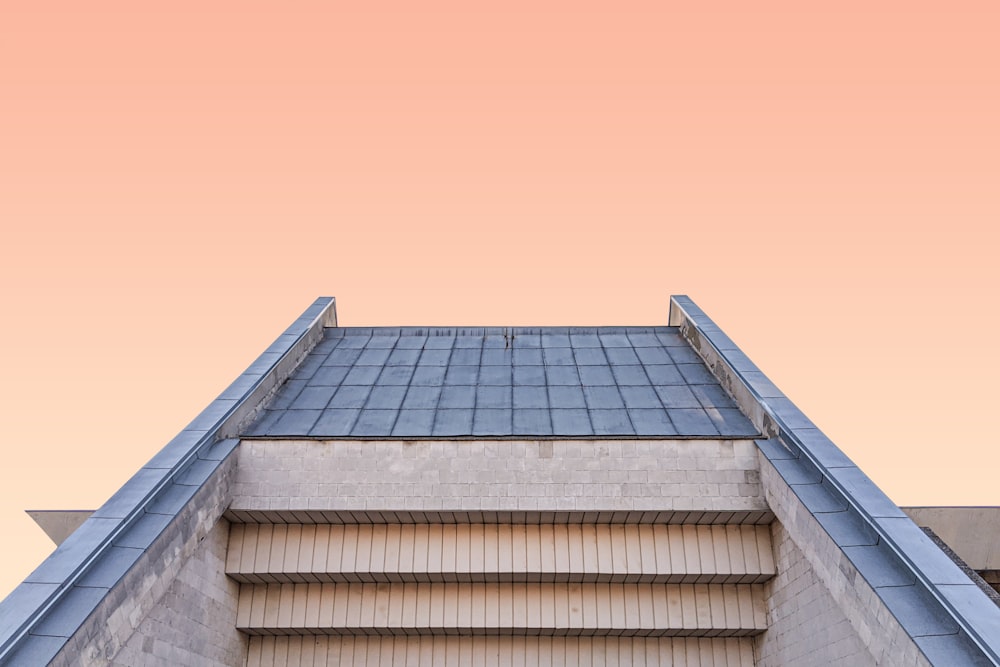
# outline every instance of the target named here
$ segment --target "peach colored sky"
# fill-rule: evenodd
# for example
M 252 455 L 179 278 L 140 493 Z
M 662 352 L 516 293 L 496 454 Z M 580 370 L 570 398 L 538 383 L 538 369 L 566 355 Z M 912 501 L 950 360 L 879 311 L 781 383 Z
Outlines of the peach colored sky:
M 335 294 L 342 324 L 664 324 L 670 293 L 688 293 L 897 501 L 904 504 L 999 504 L 996 400 L 998 308 L 997 230 L 1000 215 L 1000 10 L 994 1 L 945 3 L 667 3 L 358 3 L 10 2 L 0 10 L 0 264 L 5 380 L 0 387 L 5 435 L 0 473 L 0 524 L 6 533 L 0 596 L 30 572 L 51 548 L 23 508 L 95 508 L 227 385 L 317 294 Z

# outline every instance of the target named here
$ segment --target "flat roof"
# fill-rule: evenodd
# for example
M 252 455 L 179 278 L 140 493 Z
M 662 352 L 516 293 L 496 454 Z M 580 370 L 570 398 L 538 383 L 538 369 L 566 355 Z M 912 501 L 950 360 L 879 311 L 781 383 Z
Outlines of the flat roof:
M 760 436 L 676 327 L 435 327 L 325 328 L 323 338 L 296 369 L 265 412 L 242 433 L 243 437 L 308 438 L 587 438 L 751 438 Z

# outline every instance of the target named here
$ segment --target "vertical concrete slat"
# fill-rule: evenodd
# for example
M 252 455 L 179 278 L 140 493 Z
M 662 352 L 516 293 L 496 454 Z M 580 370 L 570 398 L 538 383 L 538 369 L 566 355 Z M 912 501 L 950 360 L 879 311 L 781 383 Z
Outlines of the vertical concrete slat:
M 333 581 L 344 581 L 342 567 L 344 540 L 344 525 L 335 525 L 330 527 L 329 534 L 329 542 L 327 552 L 327 559 L 325 569 L 327 573 L 333 575 L 329 578 Z
M 718 572 L 715 560 L 715 545 L 712 541 L 712 526 L 695 526 L 695 532 L 698 537 L 698 562 L 701 570 L 701 574 L 698 578 L 698 583 L 706 584 L 713 580 Z
M 354 638 L 354 649 L 350 664 L 352 665 L 365 666 L 367 665 L 366 659 L 368 647 L 368 638 L 360 636 Z
M 426 633 L 431 626 L 431 615 L 432 593 L 437 586 L 436 584 L 420 583 L 418 585 L 417 608 L 416 612 L 417 626 L 421 632 Z
M 571 566 L 570 551 L 569 528 L 568 524 L 555 524 L 550 527 L 552 544 L 552 557 L 550 581 L 565 582 L 570 580 Z
M 284 636 L 278 636 L 273 639 L 275 644 L 274 659 L 274 663 L 275 667 L 287 667 L 291 664 L 289 661 L 289 649 L 290 637 Z
M 322 584 L 318 583 L 308 583 L 307 588 L 306 607 L 305 607 L 303 623 L 300 627 L 307 629 L 315 629 L 319 627 L 319 611 L 321 606 Z
M 259 528 L 259 524 L 245 524 L 240 559 L 240 572 L 246 580 L 255 583 L 262 583 L 263 581 L 256 573 L 256 562 L 258 546 Z
M 328 583 L 324 583 L 320 585 L 320 600 L 317 618 L 317 627 L 327 632 L 334 628 L 333 614 L 335 591 L 336 591 L 335 584 Z
M 386 527 L 385 556 L 384 554 L 383 572 L 387 581 L 394 582 L 400 582 L 404 580 L 400 575 L 400 562 L 406 552 L 401 545 L 401 535 L 403 526 L 396 524 L 391 524 Z
M 427 535 L 427 558 L 425 572 L 427 581 L 440 581 L 443 570 L 442 556 L 443 548 L 443 526 L 440 524 L 433 524 L 428 526 Z
M 697 638 L 685 638 L 683 642 L 684 652 L 683 664 L 687 667 L 702 667 L 702 663 L 700 659 L 700 649 Z
M 391 593 L 387 601 L 386 622 L 388 627 L 392 629 L 394 634 L 400 632 L 403 625 L 403 597 L 406 592 L 406 585 L 394 584 L 396 585 L 390 585 Z
M 693 630 L 697 628 L 697 605 L 695 597 L 695 593 L 694 584 L 682 584 L 678 586 L 680 594 L 682 621 L 679 627 L 685 630 Z
M 313 557 L 315 550 L 315 545 L 317 530 L 316 524 L 306 524 L 301 527 L 301 533 L 297 564 L 295 570 L 298 575 L 298 581 L 315 582 L 319 580 L 313 575 Z
M 351 583 L 346 585 L 346 606 L 344 627 L 351 630 L 361 627 L 362 599 L 363 584 L 359 583 Z
M 761 571 L 760 561 L 756 538 L 756 531 L 755 526 L 744 526 L 740 525 L 740 536 L 747 568 L 748 577 L 744 581 L 753 581 Z
M 524 581 L 537 582 L 541 581 L 541 526 L 537 524 L 532 524 L 524 527 L 524 543 L 525 547 L 524 568 L 520 574 Z
M 456 582 L 445 586 L 445 591 L 443 609 L 443 618 L 442 625 L 448 635 L 455 635 L 460 624 L 467 620 L 458 615 L 460 587 Z
M 378 585 L 373 583 L 366 583 L 362 585 L 362 597 L 361 606 L 360 627 L 365 628 L 374 628 L 377 603 Z
M 751 588 L 750 584 L 740 584 L 736 586 L 739 601 L 740 615 L 740 623 L 739 628 L 743 630 L 755 628 L 754 607 Z
M 676 581 L 689 581 L 693 580 L 692 574 L 697 574 L 697 572 L 692 572 L 691 566 L 688 564 L 686 555 L 684 534 L 682 525 L 667 525 L 669 539 L 670 556 L 672 567 L 672 572 L 676 574 Z
M 236 624 L 237 628 L 245 628 L 250 627 L 252 603 L 252 598 L 254 586 L 251 584 L 241 583 L 239 586 L 237 607 Z
M 285 546 L 284 556 L 283 554 L 281 571 L 286 582 L 293 582 L 296 578 L 292 575 L 298 571 L 299 560 L 299 556 L 303 526 L 296 524 L 287 526 Z
M 316 648 L 317 642 L 315 637 L 311 636 L 305 636 L 301 638 L 300 647 L 300 651 L 301 651 L 299 664 L 306 667 L 313 667 L 316 662 Z
M 241 568 L 240 563 L 242 558 L 245 527 L 245 524 L 235 523 L 230 525 L 228 544 L 226 554 L 225 573 L 233 575 L 237 575 L 241 573 Z
M 483 585 L 484 591 L 481 597 L 483 627 L 491 629 L 497 629 L 500 625 L 500 608 L 502 591 L 504 584 L 491 583 Z
M 606 603 L 610 610 L 610 619 L 611 623 L 610 627 L 617 631 L 623 630 L 627 628 L 625 606 L 625 595 L 624 591 L 625 587 L 621 584 L 613 584 L 608 586 L 609 597 Z M 620 632 L 615 632 L 614 634 L 620 634 Z
M 472 626 L 476 628 L 483 628 L 488 627 L 486 619 L 486 594 L 487 586 L 482 586 L 472 585 L 469 592 L 471 597 L 470 606 L 470 613 L 469 620 Z
M 472 574 L 476 573 L 476 580 L 482 580 L 484 576 L 485 556 L 485 527 L 482 523 L 472 525 L 459 525 L 456 540 L 456 571 L 458 581 L 467 582 L 473 579 Z M 463 551 L 462 544 L 467 545 L 467 551 Z
M 278 617 L 280 605 L 281 584 L 266 584 L 264 586 L 266 595 L 265 600 L 263 617 L 258 627 L 267 630 L 272 630 L 278 627 Z
M 314 667 L 326 667 L 331 664 L 329 657 L 330 649 L 330 645 L 333 640 L 331 637 L 315 637 L 316 645 L 314 656 Z
M 631 631 L 640 627 L 638 588 L 635 584 L 625 584 L 623 588 L 624 595 L 623 626 Z
M 701 556 L 699 547 L 698 532 L 698 527 L 693 525 L 682 525 L 681 529 L 684 545 L 684 554 L 685 562 L 690 580 L 696 582 L 700 581 L 703 573 Z
M 261 667 L 262 647 L 262 638 L 259 636 L 251 636 L 248 643 L 248 654 L 247 667 Z
M 468 524 L 460 524 L 455 527 L 455 578 L 459 581 L 465 582 L 469 581 L 469 571 L 471 564 L 471 556 L 469 552 L 472 542 L 471 532 L 473 527 Z
M 374 584 L 375 592 L 375 606 L 373 622 L 373 626 L 378 629 L 387 629 L 391 628 L 389 621 L 389 612 L 392 605 L 392 598 L 396 589 L 392 586 L 383 582 Z
M 641 634 L 647 636 L 655 630 L 656 626 L 655 622 L 654 605 L 653 599 L 654 595 L 654 585 L 650 584 L 641 584 L 637 586 L 639 614 L 638 628 L 642 631 Z M 655 587 L 659 590 L 659 585 Z
M 589 575 L 585 579 L 585 581 L 600 581 L 602 576 L 598 533 L 597 535 L 597 526 L 593 524 L 584 524 L 580 526 L 581 534 L 583 557 L 583 571 Z
M 622 580 L 624 583 L 631 584 L 637 583 L 642 576 L 643 569 L 642 562 L 643 556 L 639 534 L 639 529 L 642 527 L 637 524 L 622 525 L 622 533 L 624 546 L 625 564 L 625 569 L 626 575 Z
M 725 600 L 723 591 L 725 586 L 716 585 L 710 586 L 708 593 L 710 612 L 710 625 L 713 630 L 709 636 L 717 636 L 723 633 L 727 629 L 726 622 Z
M 376 582 L 381 582 L 385 581 L 385 555 L 387 535 L 387 526 L 384 524 L 374 524 L 372 527 L 372 542 L 371 549 L 367 566 L 367 570 L 370 574 L 371 579 Z
M 498 586 L 499 593 L 502 601 L 499 612 L 499 621 L 510 628 L 525 628 L 527 623 L 527 603 L 526 590 L 522 584 L 503 583 Z
M 655 559 L 657 574 L 656 580 L 661 582 L 670 581 L 675 581 L 674 571 L 671 558 L 668 526 L 661 524 L 655 524 L 650 527 L 652 532 L 655 555 Z
M 412 524 L 403 524 L 399 531 L 399 575 L 403 581 L 413 581 L 413 547 L 416 537 L 415 532 L 417 527 Z
M 581 577 L 578 581 L 586 581 L 587 579 L 584 558 L 583 535 L 582 526 L 578 524 L 566 524 L 568 552 L 568 562 L 569 560 L 568 572 Z
M 510 524 L 499 524 L 497 527 L 497 534 L 498 556 L 496 571 L 498 574 L 498 581 L 510 581 L 513 570 L 514 557 L 512 550 L 513 546 L 512 527 Z
M 495 524 L 485 524 L 483 527 L 483 552 L 484 556 L 483 561 L 483 565 L 484 571 L 488 580 L 497 580 L 496 576 L 499 571 L 499 525 Z
M 592 637 L 581 637 L 579 641 L 578 656 L 579 654 L 579 667 L 590 667 L 594 664 L 593 657 L 596 651 Z
M 322 582 L 330 580 L 326 569 L 328 549 L 329 549 L 329 537 L 330 525 L 316 525 L 314 540 L 314 546 L 311 560 L 310 571 L 313 575 L 315 581 Z
M 445 658 L 442 664 L 446 667 L 458 667 L 461 665 L 460 658 L 461 639 L 454 637 L 450 637 L 447 645 Z
M 372 544 L 373 544 L 374 525 L 370 524 L 358 525 L 356 541 L 356 547 L 353 572 L 355 572 L 358 580 L 363 583 L 372 583 L 374 580 L 371 573 Z
M 270 581 L 265 575 L 270 571 L 269 565 L 274 524 L 262 524 L 257 527 L 257 544 L 253 564 L 253 572 L 257 573 L 261 582 Z
M 524 591 L 526 612 L 525 620 L 521 627 L 536 628 L 540 626 L 541 622 L 541 597 L 540 586 L 536 585 L 530 585 L 518 584 L 514 587 Z
M 640 583 L 650 583 L 656 580 L 659 569 L 656 553 L 654 527 L 653 525 L 636 525 L 639 541 L 639 547 L 641 558 L 641 572 L 637 581 Z
M 578 583 L 570 583 L 568 586 L 568 627 L 578 628 L 582 629 L 586 627 L 584 617 L 584 605 L 583 600 L 582 585 Z
M 428 623 L 433 632 L 437 632 L 445 627 L 444 620 L 445 613 L 444 609 L 445 601 L 445 589 L 450 584 L 432 584 L 429 591 L 430 599 L 430 607 Z M 441 544 L 440 539 L 437 543 Z
M 459 559 L 459 553 L 463 554 L 466 564 L 461 568 L 467 567 L 469 543 L 469 524 L 451 524 L 443 527 L 441 554 L 441 580 L 447 582 L 458 582 Z
M 725 527 L 730 566 L 734 576 L 732 578 L 733 583 L 739 583 L 746 580 L 747 570 L 746 559 L 744 554 L 740 526 L 738 525 L 726 525 Z M 740 577 L 736 577 L 737 574 L 744 575 Z
M 355 524 L 345 524 L 342 528 L 340 536 L 341 541 L 340 560 L 336 570 L 341 573 L 341 577 L 343 581 L 350 583 L 361 582 L 356 573 L 356 566 L 357 544 L 359 532 L 359 526 Z
M 457 604 L 458 608 L 458 618 L 471 622 L 472 618 L 472 585 L 468 583 L 460 583 L 458 586 L 458 600 Z
M 715 575 L 710 583 L 728 581 L 732 581 L 732 568 L 729 559 L 729 553 L 728 542 L 724 525 L 714 525 L 709 527 L 712 543 L 713 553 L 715 564 L 714 573 Z
M 301 583 L 288 585 L 293 586 L 293 592 L 290 622 L 288 627 L 292 630 L 305 627 L 306 612 L 308 604 L 309 589 L 308 588 L 309 584 Z
M 565 589 L 561 588 L 561 595 L 557 596 L 554 584 L 548 583 L 538 585 L 540 596 L 540 626 L 550 632 L 554 628 L 556 623 L 555 616 L 555 609 L 558 597 L 560 602 L 564 600 L 565 596 Z
M 350 602 L 349 596 L 351 583 L 338 583 L 333 585 L 333 598 L 331 627 L 337 629 L 344 629 L 348 627 L 348 610 Z
M 611 570 L 612 575 L 611 580 L 614 583 L 624 583 L 628 577 L 628 557 L 627 553 L 628 547 L 626 543 L 626 526 L 622 524 L 611 524 L 608 526 L 611 546 Z
M 280 590 L 278 601 L 277 627 L 285 630 L 292 627 L 292 616 L 295 600 L 295 593 L 296 585 L 291 583 L 283 583 L 277 585 Z
M 776 574 L 776 569 L 773 552 L 773 548 L 770 533 L 770 526 L 764 525 L 754 527 L 760 565 L 760 573 L 769 577 Z
M 428 560 L 429 525 L 415 525 L 413 533 L 412 564 L 410 571 L 415 574 L 427 572 Z
M 287 659 L 287 664 L 296 667 L 303 665 L 302 637 L 290 637 L 288 642 Z
M 381 663 L 381 656 L 383 648 L 384 638 L 380 636 L 368 636 L 366 642 L 367 646 L 367 650 L 365 654 L 365 665 L 368 667 L 373 667 Z
M 270 544 L 267 569 L 260 572 L 269 576 L 269 580 L 285 583 L 290 581 L 285 574 L 285 569 L 284 565 L 288 528 L 288 524 L 275 524 L 271 526 L 270 537 Z M 261 536 L 265 536 L 265 531 L 261 530 Z
M 722 587 L 723 600 L 725 619 L 725 626 L 728 631 L 732 631 L 741 627 L 740 616 L 740 607 L 738 591 L 736 585 L 731 584 Z
M 617 646 L 616 657 L 617 664 L 622 665 L 634 665 L 634 658 L 632 652 L 632 644 L 631 639 L 623 637 L 619 637 L 616 641 Z
M 653 590 L 652 602 L 653 604 L 653 623 L 655 628 L 662 630 L 668 630 L 671 626 L 671 619 L 668 607 L 668 589 L 673 588 L 664 586 L 657 585 Z

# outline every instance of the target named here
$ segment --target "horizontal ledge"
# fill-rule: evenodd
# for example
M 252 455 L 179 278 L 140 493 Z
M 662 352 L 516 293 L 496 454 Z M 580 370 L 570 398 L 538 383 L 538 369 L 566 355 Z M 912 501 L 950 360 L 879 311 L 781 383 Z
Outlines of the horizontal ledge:
M 766 628 L 714 629 L 626 628 L 619 627 L 597 628 L 533 627 L 380 627 L 306 628 L 252 628 L 236 627 L 239 631 L 251 636 L 379 636 L 383 637 L 400 636 L 515 637 L 655 637 L 702 638 L 751 637 L 764 633 Z
M 515 584 L 541 583 L 590 584 L 758 584 L 767 582 L 774 577 L 774 573 L 671 573 L 667 574 L 568 572 L 408 572 L 354 572 L 350 573 L 332 572 L 227 572 L 228 577 L 240 583 L 253 584 L 272 584 L 289 583 L 298 584 L 321 583 L 349 584 L 368 583 L 382 584 L 401 583 L 418 583 Z
M 412 634 L 445 632 L 514 635 L 530 628 L 531 634 L 656 634 L 682 636 L 687 632 L 708 636 L 752 634 L 766 630 L 764 585 L 743 584 L 288 584 L 240 585 L 236 627 L 242 631 L 266 634 Z
M 393 509 L 365 510 L 341 509 L 257 509 L 237 506 L 228 508 L 224 516 L 232 524 L 325 524 L 337 525 L 370 524 L 540 524 L 682 524 L 705 525 L 735 524 L 744 525 L 770 525 L 774 520 L 774 513 L 768 509 L 696 510 L 527 510 L 412 510 Z

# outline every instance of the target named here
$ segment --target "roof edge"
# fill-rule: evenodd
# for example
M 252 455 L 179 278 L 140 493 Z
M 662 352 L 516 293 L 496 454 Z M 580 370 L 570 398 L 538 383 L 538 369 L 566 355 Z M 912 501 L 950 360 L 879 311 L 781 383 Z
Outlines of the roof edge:
M 312 303 L 242 374 L 142 468 L 135 474 L 0 603 L 0 664 L 5 663 L 31 635 L 32 631 L 66 598 L 76 583 L 110 551 L 114 541 L 146 513 L 146 509 L 167 492 L 178 478 L 200 459 L 218 463 L 223 455 L 212 450 L 216 442 L 229 441 L 226 453 L 232 450 L 241 426 L 250 421 L 322 337 L 324 327 L 336 327 L 335 298 L 321 296 Z
M 757 442 L 768 459 L 796 459 L 798 464 L 819 473 L 823 485 L 836 496 L 887 545 L 901 566 L 910 571 L 939 613 L 950 617 L 987 660 L 1000 666 L 1000 610 L 970 581 L 968 586 L 954 584 L 968 578 L 894 502 L 890 499 L 812 422 L 764 374 L 689 296 L 675 294 L 670 301 L 669 324 L 677 327 L 754 425 L 770 439 Z M 897 619 L 923 651 L 925 646 L 902 618 L 886 603 Z

